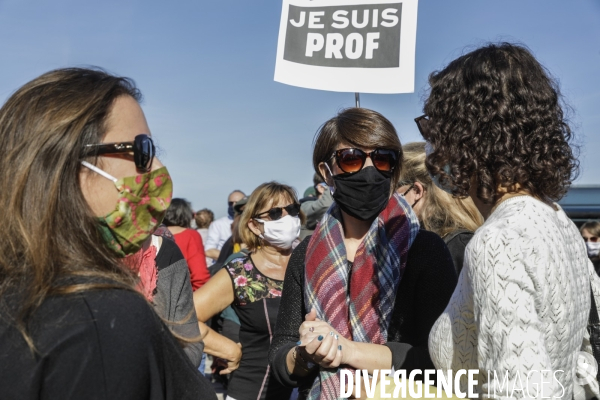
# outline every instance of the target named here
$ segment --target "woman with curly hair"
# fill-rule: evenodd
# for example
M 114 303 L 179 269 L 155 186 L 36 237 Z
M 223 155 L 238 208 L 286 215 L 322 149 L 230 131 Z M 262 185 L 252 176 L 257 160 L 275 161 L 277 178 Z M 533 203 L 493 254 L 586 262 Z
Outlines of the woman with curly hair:
M 466 247 L 463 271 L 449 304 L 432 329 L 429 339 L 430 354 L 437 368 L 447 370 L 480 369 L 477 392 L 488 393 L 491 398 L 513 396 L 514 388 L 538 397 L 572 397 L 575 387 L 576 367 L 590 311 L 590 278 L 594 272 L 577 228 L 556 203 L 566 192 L 579 167 L 571 145 L 572 133 L 562 109 L 558 87 L 543 66 L 522 46 L 503 43 L 487 45 L 454 60 L 445 68 L 430 75 L 430 94 L 424 105 L 425 116 L 415 119 L 428 144 L 426 163 L 435 183 L 456 196 L 471 196 L 485 220 Z M 467 378 L 463 375 L 459 389 L 466 390 Z

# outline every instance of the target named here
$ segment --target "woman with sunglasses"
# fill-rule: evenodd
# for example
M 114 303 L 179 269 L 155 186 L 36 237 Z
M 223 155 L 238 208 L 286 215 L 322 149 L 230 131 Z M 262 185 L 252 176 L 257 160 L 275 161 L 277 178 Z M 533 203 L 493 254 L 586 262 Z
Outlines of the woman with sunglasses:
M 72 68 L 52 71 L 37 78 L 17 90 L 0 109 L 0 182 L 4 190 L 0 191 L 0 205 L 5 214 L 1 225 L 0 256 L 0 353 L 0 385 L 3 399 L 29 398 L 176 399 L 217 398 L 210 385 L 191 364 L 179 343 L 135 286 L 139 278 L 123 263 L 123 258 L 138 251 L 160 223 L 171 199 L 172 185 L 168 171 L 154 155 L 154 147 L 144 114 L 138 103 L 141 95 L 131 80 L 110 75 L 100 70 Z
M 312 236 L 305 239 L 293 252 L 286 277 L 275 333 L 269 355 L 271 365 L 277 379 L 285 385 L 300 387 L 300 399 L 337 399 L 340 394 L 340 371 L 345 368 L 375 370 L 396 368 L 408 370 L 434 368 L 428 353 L 427 340 L 431 326 L 446 306 L 457 280 L 448 250 L 439 236 L 419 229 L 418 219 L 404 198 L 395 193 L 395 184 L 398 180 L 402 163 L 402 148 L 395 129 L 387 119 L 377 112 L 362 108 L 351 108 L 341 112 L 322 126 L 316 136 L 313 155 L 313 167 L 325 180 L 333 193 L 334 203 L 318 224 Z
M 285 387 L 272 378 L 267 358 L 283 288 L 283 281 L 292 249 L 299 235 L 301 225 L 300 208 L 295 191 L 291 187 L 274 182 L 261 184 L 249 197 L 239 222 L 239 235 L 249 251 L 248 255 L 231 260 L 201 288 L 193 294 L 197 313 L 205 344 L 205 353 L 228 360 L 228 367 L 220 374 L 233 373 L 227 388 L 227 399 L 234 400 L 278 399 L 285 400 L 290 397 L 291 389 Z M 231 305 L 240 320 L 239 343 L 235 343 L 207 327 L 204 322 Z
M 470 196 L 485 220 L 466 247 L 464 266 L 456 289 L 448 306 L 433 328 L 429 340 L 432 358 L 437 368 L 447 370 L 480 369 L 476 394 L 495 393 L 498 398 L 525 396 L 573 398 L 574 389 L 581 383 L 595 381 L 592 370 L 580 369 L 588 355 L 580 355 L 590 311 L 590 279 L 597 279 L 576 226 L 556 203 L 566 192 L 578 169 L 578 163 L 570 144 L 572 133 L 563 112 L 558 88 L 545 69 L 525 47 L 507 43 L 487 45 L 454 60 L 445 68 L 429 75 L 430 93 L 424 105 L 426 116 L 417 119 L 420 130 L 428 145 L 426 164 L 436 183 L 458 197 Z M 460 389 L 465 390 L 468 378 L 461 376 Z M 514 388 L 522 391 L 516 396 Z
M 600 221 L 588 221 L 580 227 L 580 232 L 585 242 L 588 256 L 592 262 L 597 273 L 600 275 Z

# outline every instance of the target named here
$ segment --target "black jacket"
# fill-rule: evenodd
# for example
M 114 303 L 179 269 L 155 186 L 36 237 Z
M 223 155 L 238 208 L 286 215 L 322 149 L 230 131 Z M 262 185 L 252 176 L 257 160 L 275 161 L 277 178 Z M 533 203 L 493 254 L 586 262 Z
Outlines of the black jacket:
M 434 369 L 428 350 L 428 338 L 430 330 L 447 305 L 457 283 L 457 278 L 449 252 L 443 240 L 438 235 L 421 229 L 416 237 L 408 253 L 407 265 L 398 289 L 394 310 L 388 333 L 388 346 L 392 353 L 392 363 L 395 369 L 406 369 L 408 374 L 413 369 Z M 269 354 L 270 363 L 275 377 L 283 384 L 290 386 L 300 386 L 302 399 L 306 395 L 315 377 L 316 371 L 303 379 L 290 374 L 286 365 L 286 355 L 299 339 L 298 329 L 308 311 L 304 303 L 304 290 L 305 258 L 308 242 L 310 238 L 306 238 L 293 252 L 287 268 L 275 332 Z

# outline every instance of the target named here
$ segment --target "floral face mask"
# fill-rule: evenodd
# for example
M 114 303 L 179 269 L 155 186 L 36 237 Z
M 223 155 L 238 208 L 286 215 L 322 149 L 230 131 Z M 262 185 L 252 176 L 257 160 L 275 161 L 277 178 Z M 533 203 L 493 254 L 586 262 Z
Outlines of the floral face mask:
M 172 181 L 167 169 L 163 167 L 153 171 L 135 176 L 118 179 L 86 161 L 81 161 L 83 165 L 108 179 L 113 181 L 119 193 L 119 198 L 115 209 L 105 216 L 99 218 L 99 228 L 105 241 L 112 250 L 120 257 L 135 253 L 139 250 L 144 242 L 156 229 L 160 225 L 171 202 L 172 194 Z

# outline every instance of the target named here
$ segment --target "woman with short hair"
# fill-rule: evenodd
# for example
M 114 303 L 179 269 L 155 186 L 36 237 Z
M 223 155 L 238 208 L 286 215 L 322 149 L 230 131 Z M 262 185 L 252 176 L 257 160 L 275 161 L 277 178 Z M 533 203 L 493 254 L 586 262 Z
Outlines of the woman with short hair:
M 195 291 L 206 283 L 210 278 L 210 274 L 207 267 L 203 241 L 199 233 L 190 227 L 194 214 L 190 204 L 187 200 L 180 198 L 173 198 L 164 218 L 164 223 L 172 234 L 186 261 L 190 272 L 190 279 L 193 291 Z
M 397 192 L 405 197 L 418 217 L 422 227 L 439 235 L 447 245 L 453 260 L 454 266 L 458 276 L 462 269 L 464 257 L 464 250 L 477 228 L 483 224 L 483 219 L 470 197 L 457 198 L 436 186 L 429 175 L 425 163 L 426 154 L 425 147 L 425 142 L 414 142 L 403 146 L 404 159 L 400 179 L 397 185 Z
M 429 78 L 431 89 L 424 106 L 425 115 L 415 120 L 430 150 L 425 161 L 429 171 L 440 186 L 458 196 L 470 196 L 485 219 L 466 248 L 464 267 L 449 305 L 433 327 L 429 340 L 431 356 L 437 368 L 454 371 L 476 369 L 480 371 L 476 393 L 502 398 L 512 397 L 515 386 L 531 396 L 572 398 L 579 355 L 590 312 L 590 271 L 594 275 L 577 228 L 556 202 L 565 194 L 578 169 L 578 163 L 571 145 L 572 133 L 562 109 L 558 87 L 544 68 L 525 47 L 508 43 L 486 45 L 458 58 L 442 70 L 432 73 Z M 460 388 L 464 391 L 467 386 L 467 377 L 461 377 Z
M 381 114 L 364 108 L 350 108 L 341 112 L 322 126 L 316 136 L 313 154 L 313 166 L 332 190 L 334 202 L 318 224 L 312 236 L 305 239 L 294 251 L 290 260 L 269 359 L 277 380 L 289 386 L 299 386 L 301 399 L 337 399 L 340 394 L 340 373 L 345 368 L 367 370 L 370 374 L 379 369 L 405 369 L 408 375 L 412 370 L 433 368 L 427 345 L 430 328 L 446 306 L 456 283 L 456 276 L 450 256 L 444 243 L 436 234 L 420 229 L 418 219 L 404 198 L 395 193 L 395 185 L 401 173 L 402 147 L 393 125 Z
M 5 214 L 0 229 L 0 354 L 0 384 L 3 398 L 93 399 L 217 399 L 214 390 L 190 363 L 179 344 L 146 300 L 134 287 L 138 277 L 123 264 L 123 257 L 137 252 L 161 222 L 172 195 L 172 182 L 167 170 L 154 155 L 155 150 L 149 128 L 139 103 L 141 94 L 130 79 L 113 76 L 99 69 L 68 68 L 48 72 L 26 84 L 15 92 L 0 109 L 0 184 L 0 206 Z
M 204 352 L 228 361 L 228 368 L 219 373 L 224 374 L 233 372 L 227 387 L 227 399 L 234 400 L 279 399 L 284 400 L 290 397 L 291 391 L 273 379 L 268 363 L 268 351 L 276 324 L 276 319 L 283 288 L 283 281 L 291 253 L 300 232 L 301 221 L 300 206 L 295 192 L 291 187 L 275 182 L 268 182 L 257 187 L 248 199 L 239 221 L 238 234 L 250 252 L 233 259 L 211 278 L 209 282 L 194 294 L 196 310 L 205 345 Z M 239 343 L 235 343 L 207 327 L 204 323 L 231 305 L 240 320 Z

